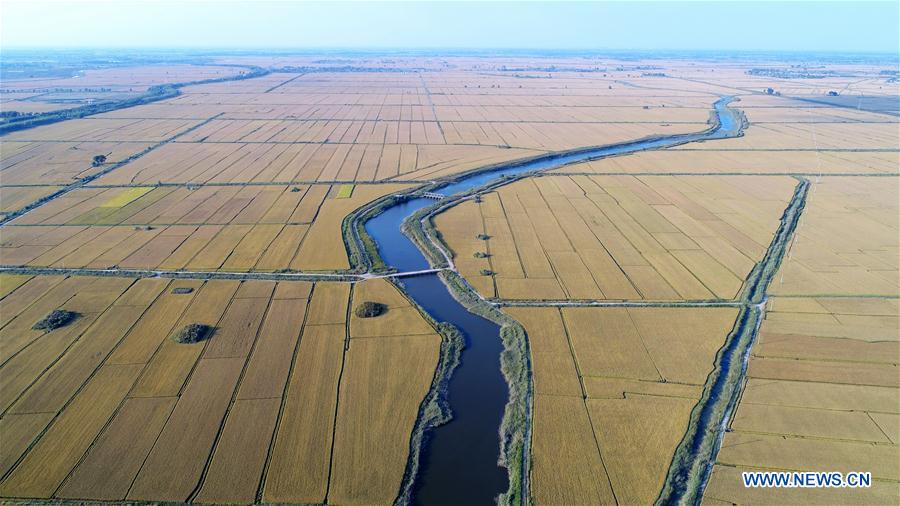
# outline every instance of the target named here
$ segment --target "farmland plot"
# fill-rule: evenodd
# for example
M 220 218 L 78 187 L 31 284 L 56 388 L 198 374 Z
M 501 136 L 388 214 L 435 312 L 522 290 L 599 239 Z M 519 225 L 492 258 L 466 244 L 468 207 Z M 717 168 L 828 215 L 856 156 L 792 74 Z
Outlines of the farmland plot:
M 245 56 L 220 59 L 263 66 L 314 68 L 314 72 L 276 72 L 254 79 L 186 87 L 172 99 L 5 135 L 0 156 L 0 213 L 13 213 L 71 184 L 79 186 L 2 226 L 0 265 L 257 272 L 343 270 L 349 267 L 341 226 L 348 213 L 383 196 L 443 177 L 544 153 L 708 129 L 712 103 L 723 95 L 736 95 L 751 124 L 743 137 L 566 166 L 554 175 L 516 182 L 438 215 L 435 220 L 460 271 L 481 294 L 502 299 L 633 300 L 734 299 L 769 243 L 797 181 L 782 174 L 888 174 L 878 178 L 824 177 L 812 188 L 797 236 L 775 282 L 765 321 L 749 366 L 747 384 L 708 489 L 707 502 L 832 502 L 836 496 L 769 495 L 736 487 L 739 471 L 768 465 L 796 470 L 817 462 L 872 470 L 877 484 L 844 502 L 887 503 L 897 496 L 897 308 L 897 165 L 896 117 L 864 109 L 793 100 L 786 95 L 817 99 L 832 87 L 849 96 L 895 92 L 886 77 L 788 80 L 748 74 L 751 63 L 716 66 L 678 61 L 626 62 L 604 58 L 354 57 L 353 64 L 382 71 L 353 71 L 314 55 Z M 283 502 L 387 505 L 395 500 L 407 465 L 411 430 L 435 371 L 442 337 L 394 285 L 383 279 L 354 283 L 141 279 L 1 274 L 0 284 L 0 497 L 23 499 L 219 503 Z M 653 503 L 737 309 L 533 307 L 507 310 L 527 328 L 534 384 L 531 493 L 535 503 Z M 77 82 L 140 90 L 163 80 L 229 76 L 236 67 L 160 65 L 87 72 Z M 80 313 L 70 324 L 51 331 L 35 330 L 34 324 L 58 308 Z M 191 325 L 207 325 L 211 331 L 195 344 L 173 340 Z M 41 109 L 28 92 L 14 90 L 1 99 L 5 111 L 11 100 Z M 383 303 L 386 313 L 365 319 L 354 310 L 364 301 Z M 878 67 L 847 64 L 838 70 L 877 76 Z M 72 85 L 64 79 L 39 79 L 28 86 Z M 784 97 L 758 93 L 774 85 Z
M 683 435 L 718 349 L 724 344 L 738 311 L 731 309 L 640 308 L 506 308 L 510 314 L 524 325 L 531 344 L 535 391 L 532 488 L 535 503 L 614 502 L 633 504 L 653 502 L 661 490 L 674 452 Z
M 827 177 L 815 181 L 791 247 L 791 251 L 772 287 L 772 292 L 780 295 L 831 294 L 874 295 L 898 295 L 900 291 L 899 253 L 900 249 L 900 215 L 898 209 L 900 198 L 900 182 L 895 178 L 835 178 Z
M 509 299 L 634 299 L 665 300 L 734 298 L 739 295 L 744 279 L 766 250 L 796 182 L 789 178 L 625 176 L 552 176 L 516 182 L 484 196 L 481 203 L 467 201 L 438 216 L 435 223 L 455 256 L 460 271 L 483 295 Z
M 835 501 L 889 503 L 896 497 L 900 469 L 896 457 L 900 441 L 898 399 L 900 387 L 896 370 L 900 355 L 900 337 L 897 332 L 900 307 L 893 299 L 833 297 L 824 296 L 815 298 L 773 298 L 752 353 L 741 399 L 719 454 L 705 497 L 708 501 L 747 502 Z M 742 486 L 739 472 L 764 468 L 768 470 L 809 471 L 835 470 L 845 472 L 865 470 L 872 473 L 872 488 L 844 489 L 826 494 L 806 489 L 749 489 Z
M 4 241 L 0 247 L 0 258 L 4 264 L 46 267 L 166 269 L 249 271 L 253 270 L 272 271 L 290 268 L 307 270 L 337 270 L 349 268 L 341 228 L 344 217 L 357 208 L 384 195 L 407 189 L 408 185 L 359 185 L 347 198 L 339 198 L 339 187 L 331 185 L 255 187 L 248 187 L 252 192 L 226 187 L 203 187 L 196 190 L 140 187 L 77 190 L 13 221 L 4 231 Z
M 4 431 L 0 488 L 4 497 L 211 502 L 254 502 L 259 495 L 273 501 L 323 502 L 328 488 L 337 501 L 348 504 L 390 503 L 396 497 L 406 464 L 410 433 L 433 376 L 441 338 L 396 287 L 383 280 L 366 281 L 350 298 L 350 284 L 256 281 L 22 277 L 2 276 L 3 339 L 13 347 L 4 347 L 1 427 Z M 57 306 L 81 313 L 74 322 L 50 332 L 30 331 L 31 325 Z M 346 319 L 351 305 L 372 299 L 389 307 L 382 317 Z M 192 344 L 178 343 L 169 338 L 191 323 L 210 326 L 208 338 Z

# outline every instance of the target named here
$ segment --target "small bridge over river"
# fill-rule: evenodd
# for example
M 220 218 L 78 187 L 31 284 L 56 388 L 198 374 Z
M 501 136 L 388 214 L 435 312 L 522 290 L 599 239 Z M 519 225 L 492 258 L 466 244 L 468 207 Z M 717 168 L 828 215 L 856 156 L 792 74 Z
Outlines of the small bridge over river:
M 447 268 L 433 268 L 431 269 L 426 269 L 414 271 L 408 271 L 377 275 L 369 273 L 360 275 L 360 279 L 370 279 L 393 278 L 399 278 L 416 276 L 421 275 L 439 273 Z

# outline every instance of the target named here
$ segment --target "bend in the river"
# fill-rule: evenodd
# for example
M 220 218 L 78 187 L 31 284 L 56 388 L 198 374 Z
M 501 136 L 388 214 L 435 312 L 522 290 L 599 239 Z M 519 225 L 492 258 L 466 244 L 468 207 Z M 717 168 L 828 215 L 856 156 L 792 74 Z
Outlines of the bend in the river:
M 460 330 L 466 340 L 460 364 L 451 377 L 445 394 L 452 413 L 451 422 L 427 430 L 417 469 L 411 468 L 412 502 L 418 504 L 494 504 L 498 495 L 507 491 L 509 480 L 508 471 L 498 463 L 501 449 L 500 427 L 510 390 L 500 369 L 500 355 L 504 351 L 498 324 L 470 312 L 457 301 L 436 272 L 402 279 L 405 293 L 438 322 L 448 322 Z M 691 142 L 733 137 L 740 134 L 744 122 L 739 112 L 728 107 L 732 97 L 725 97 L 715 102 L 716 124 L 707 131 L 661 137 L 544 156 L 524 162 L 511 162 L 486 171 L 466 175 L 434 191 L 446 196 L 445 201 L 461 194 L 496 182 L 498 178 L 554 169 L 565 165 L 646 150 L 660 149 Z M 434 204 L 435 199 L 415 198 L 391 206 L 364 223 L 365 230 L 374 241 L 385 264 L 402 272 L 430 269 L 429 262 L 416 245 L 400 230 L 404 219 L 419 210 Z

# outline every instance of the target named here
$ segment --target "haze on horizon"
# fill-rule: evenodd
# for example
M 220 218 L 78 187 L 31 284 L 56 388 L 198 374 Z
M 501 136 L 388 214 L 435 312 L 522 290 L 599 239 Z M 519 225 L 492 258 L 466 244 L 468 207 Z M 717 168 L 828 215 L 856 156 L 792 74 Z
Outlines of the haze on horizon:
M 104 47 L 165 48 L 357 48 L 554 49 L 780 51 L 867 52 L 898 53 L 900 2 L 601 2 L 589 3 L 565 2 L 419 2 L 263 2 L 83 1 L 13 0 L 0 3 L 0 44 L 5 48 L 27 47 L 42 48 Z

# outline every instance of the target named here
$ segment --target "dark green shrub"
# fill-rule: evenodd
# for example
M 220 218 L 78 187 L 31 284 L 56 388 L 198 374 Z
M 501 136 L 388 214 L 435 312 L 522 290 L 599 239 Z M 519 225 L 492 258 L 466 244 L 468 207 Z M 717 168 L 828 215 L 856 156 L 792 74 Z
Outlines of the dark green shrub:
M 357 306 L 355 310 L 356 317 L 367 318 L 377 317 L 387 312 L 388 308 L 385 304 L 370 301 L 366 301 Z
M 187 325 L 174 334 L 172 338 L 175 342 L 183 344 L 191 344 L 199 342 L 209 338 L 211 335 L 214 329 L 208 325 L 196 323 Z
M 43 319 L 34 324 L 33 329 L 36 330 L 40 330 L 51 331 L 69 324 L 81 315 L 77 312 L 57 309 L 50 313 Z

